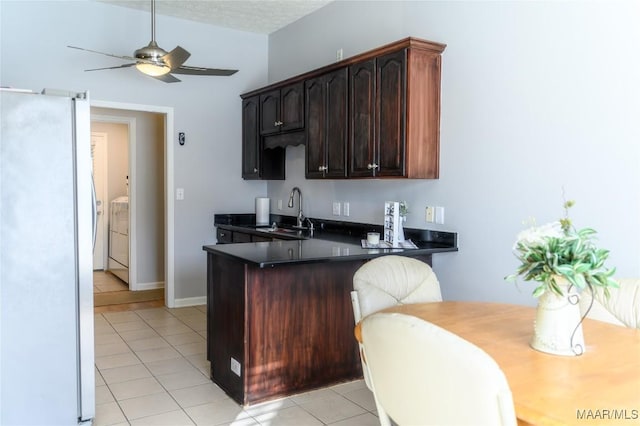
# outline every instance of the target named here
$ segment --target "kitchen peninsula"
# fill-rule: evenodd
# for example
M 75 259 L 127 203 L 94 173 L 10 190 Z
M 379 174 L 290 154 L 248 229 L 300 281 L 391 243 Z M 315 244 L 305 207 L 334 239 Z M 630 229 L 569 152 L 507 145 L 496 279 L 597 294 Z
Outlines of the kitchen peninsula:
M 383 255 L 394 254 L 416 257 L 430 264 L 432 253 L 457 251 L 457 233 L 407 229 L 405 234 L 417 245 L 418 249 L 362 249 L 360 241 L 367 231 L 381 231 L 380 226 L 318 220 L 314 220 L 315 230 L 294 230 L 287 226 L 292 218 L 272 215 L 271 219 L 285 232 L 278 233 L 252 224 L 252 215 L 216 215 L 215 223 L 218 227 L 218 236 L 238 233 L 245 242 L 259 237 L 255 242 L 209 245 L 202 247 L 207 253 L 207 355 L 211 365 L 211 379 L 238 403 L 247 405 L 361 377 L 362 373 L 357 345 L 353 335 L 354 321 L 350 297 L 353 273 L 367 260 Z

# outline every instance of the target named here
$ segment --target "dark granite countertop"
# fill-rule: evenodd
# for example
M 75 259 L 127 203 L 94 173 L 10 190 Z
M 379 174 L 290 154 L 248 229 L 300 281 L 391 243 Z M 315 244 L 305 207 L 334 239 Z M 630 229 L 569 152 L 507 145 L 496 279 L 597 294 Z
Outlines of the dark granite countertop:
M 205 251 L 235 258 L 264 268 L 290 264 L 367 259 L 389 254 L 412 256 L 419 256 L 437 253 L 457 251 L 457 234 L 450 232 L 405 228 L 405 237 L 413 242 L 418 247 L 414 249 L 394 248 L 380 248 L 370 249 L 361 247 L 361 239 L 366 238 L 366 233 L 371 231 L 382 232 L 382 225 L 365 224 L 349 222 L 341 222 L 310 218 L 314 224 L 314 231 L 304 230 L 298 231 L 289 229 L 295 222 L 295 217 L 275 215 L 271 215 L 270 219 L 287 230 L 276 235 L 266 231 L 264 227 L 256 227 L 254 214 L 230 214 L 228 215 L 215 215 L 214 224 L 220 228 L 263 236 L 270 234 L 279 239 L 271 242 L 262 242 L 208 245 L 202 247 Z

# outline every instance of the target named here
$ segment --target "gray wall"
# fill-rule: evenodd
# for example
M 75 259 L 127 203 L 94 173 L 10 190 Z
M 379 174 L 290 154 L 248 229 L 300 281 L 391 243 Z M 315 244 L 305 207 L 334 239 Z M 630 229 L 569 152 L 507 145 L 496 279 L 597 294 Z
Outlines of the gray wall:
M 334 62 L 337 49 L 343 48 L 345 58 L 410 35 L 447 44 L 443 57 L 441 141 L 441 176 L 439 180 L 310 181 L 304 179 L 304 148 L 287 149 L 287 181 L 269 183 L 268 192 L 272 200 L 285 199 L 293 186 L 300 186 L 305 194 L 305 212 L 310 216 L 332 218 L 332 201 L 350 201 L 352 221 L 381 223 L 384 200 L 408 200 L 410 211 L 406 226 L 458 231 L 460 252 L 433 256 L 445 299 L 506 301 L 534 305 L 529 282 L 518 287 L 504 282 L 502 277 L 514 271 L 518 263 L 510 251 L 516 235 L 523 227 L 523 220 L 533 216 L 541 224 L 558 219 L 562 214 L 563 193 L 577 202 L 571 214 L 577 227 L 594 227 L 599 233 L 599 244 L 611 250 L 610 264 L 618 267 L 619 277 L 640 275 L 640 119 L 640 57 L 637 53 L 637 42 L 640 38 L 640 6 L 635 2 L 567 2 L 337 1 L 277 32 L 269 37 L 269 80 L 273 82 Z M 426 224 L 424 210 L 427 205 L 445 206 L 445 225 Z
M 201 246 L 215 241 L 212 214 L 216 212 L 252 212 L 255 197 L 267 194 L 266 183 L 241 180 L 241 119 L 239 94 L 334 61 L 337 49 L 342 48 L 346 57 L 410 35 L 448 44 L 443 56 L 441 147 L 441 179 L 433 181 L 305 181 L 304 176 L 304 148 L 288 148 L 287 181 L 268 184 L 268 196 L 286 201 L 291 187 L 298 184 L 305 193 L 305 210 L 310 216 L 331 217 L 332 201 L 350 201 L 352 221 L 380 221 L 384 200 L 408 200 L 411 210 L 407 226 L 426 228 L 423 209 L 428 204 L 446 207 L 446 225 L 428 227 L 459 231 L 460 253 L 434 256 L 434 265 L 447 299 L 512 301 L 533 304 L 528 283 L 517 288 L 503 282 L 503 276 L 512 272 L 517 263 L 510 250 L 524 219 L 534 215 L 541 224 L 561 216 L 562 190 L 578 202 L 572 213 L 576 225 L 597 228 L 602 246 L 611 249 L 611 264 L 617 266 L 622 277 L 640 275 L 640 201 L 640 120 L 640 58 L 637 54 L 640 12 L 636 2 L 391 2 L 337 1 L 267 37 L 167 17 L 157 16 L 157 41 L 168 50 L 179 44 L 193 53 L 187 64 L 241 69 L 237 75 L 227 78 L 185 76 L 182 83 L 164 84 L 127 69 L 84 73 L 85 68 L 120 64 L 114 59 L 68 49 L 68 44 L 125 55 L 149 42 L 148 13 L 91 1 L 1 1 L 0 6 L 0 85 L 36 89 L 47 87 L 90 91 L 94 100 L 174 107 L 176 141 L 179 130 L 187 133 L 187 145 L 175 147 L 175 186 L 185 188 L 185 200 L 175 203 L 175 269 L 176 299 L 205 296 L 206 265 Z
M 201 245 L 215 243 L 213 216 L 215 212 L 254 211 L 254 197 L 266 195 L 266 182 L 242 181 L 240 173 L 241 159 L 241 101 L 238 94 L 267 84 L 268 36 L 217 27 L 158 15 L 156 21 L 156 38 L 159 45 L 168 50 L 179 44 L 192 54 L 186 65 L 240 69 L 238 73 L 230 77 L 179 76 L 183 82 L 167 84 L 142 75 L 131 68 L 105 71 L 83 72 L 89 68 L 118 65 L 124 62 L 113 58 L 70 49 L 66 45 L 74 45 L 115 54 L 131 55 L 135 49 L 147 45 L 150 38 L 149 13 L 94 1 L 21 1 L 1 0 L 0 5 L 0 85 L 40 90 L 44 87 L 72 90 L 88 90 L 92 100 L 169 107 L 174 108 L 174 163 L 169 165 L 174 174 L 175 186 L 185 189 L 185 201 L 175 201 L 175 295 L 177 299 L 205 297 L 206 258 Z M 177 132 L 186 132 L 186 146 L 178 146 Z

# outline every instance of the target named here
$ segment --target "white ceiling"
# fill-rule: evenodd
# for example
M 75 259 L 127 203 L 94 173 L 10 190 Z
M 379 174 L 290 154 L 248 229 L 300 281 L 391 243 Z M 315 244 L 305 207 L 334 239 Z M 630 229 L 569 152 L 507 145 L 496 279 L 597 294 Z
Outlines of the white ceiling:
M 277 30 L 322 7 L 334 0 L 156 0 L 156 13 L 215 25 L 245 31 L 267 34 Z M 106 3 L 137 9 L 151 11 L 151 0 L 96 0 Z

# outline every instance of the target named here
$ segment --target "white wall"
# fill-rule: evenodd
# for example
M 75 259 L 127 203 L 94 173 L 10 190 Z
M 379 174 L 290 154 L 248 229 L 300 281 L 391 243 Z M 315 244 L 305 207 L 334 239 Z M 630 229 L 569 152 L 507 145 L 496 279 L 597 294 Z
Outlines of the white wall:
M 108 191 L 106 203 L 120 196 L 127 195 L 126 178 L 128 174 L 128 129 L 125 124 L 115 123 L 98 122 L 92 121 L 91 126 L 91 131 L 105 133 L 108 135 L 107 142 L 107 163 L 108 167 L 107 176 L 107 181 Z
M 83 72 L 89 68 L 118 65 L 123 62 L 113 58 L 70 49 L 66 45 L 74 45 L 115 54 L 131 55 L 135 49 L 147 45 L 150 39 L 149 13 L 93 1 L 19 1 L 1 0 L 0 5 L 0 85 L 40 90 L 44 87 L 74 90 L 89 90 L 92 100 L 170 107 L 174 108 L 174 154 L 175 186 L 185 189 L 185 200 L 175 203 L 175 298 L 182 299 L 205 296 L 206 258 L 201 245 L 215 243 L 213 213 L 218 212 L 239 212 L 254 211 L 254 197 L 266 194 L 266 183 L 241 180 L 241 102 L 239 94 L 267 84 L 267 36 L 227 29 L 158 15 L 156 22 L 156 38 L 159 45 L 168 51 L 178 44 L 192 53 L 186 65 L 240 69 L 238 73 L 230 77 L 179 76 L 183 82 L 168 84 L 143 76 L 131 68 L 91 72 Z M 186 132 L 186 144 L 180 147 L 177 142 L 177 132 Z
M 439 180 L 359 181 L 312 181 L 304 179 L 304 148 L 287 148 L 287 181 L 269 183 L 269 197 L 286 200 L 293 185 L 303 188 L 306 215 L 331 219 L 332 201 L 350 201 L 352 221 L 381 223 L 384 200 L 408 200 L 411 212 L 406 226 L 458 231 L 460 252 L 433 256 L 445 299 L 482 300 L 535 304 L 529 282 L 516 287 L 503 281 L 504 276 L 513 272 L 518 263 L 510 251 L 516 235 L 523 227 L 522 221 L 533 215 L 541 225 L 562 216 L 563 192 L 577 203 L 571 213 L 577 227 L 594 227 L 599 233 L 600 245 L 611 250 L 610 265 L 617 266 L 620 276 L 640 276 L 640 77 L 640 57 L 637 44 L 640 39 L 640 2 L 567 2 L 421 1 L 393 2 L 337 1 L 277 32 L 269 37 L 269 78 L 271 83 L 334 62 L 337 49 L 343 48 L 345 58 L 410 35 L 447 44 L 443 57 L 441 140 L 441 176 Z M 424 211 L 426 205 L 445 206 L 445 225 L 425 224 Z

